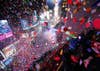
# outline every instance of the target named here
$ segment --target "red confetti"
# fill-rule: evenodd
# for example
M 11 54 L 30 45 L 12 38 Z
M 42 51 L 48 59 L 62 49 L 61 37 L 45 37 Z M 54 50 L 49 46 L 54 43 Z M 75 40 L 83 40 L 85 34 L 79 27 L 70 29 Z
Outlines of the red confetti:
M 100 29 L 100 18 L 96 18 L 93 22 L 93 25 L 95 29 Z
M 44 22 L 43 25 L 43 26 L 47 26 L 48 24 L 48 22 Z
M 37 34 L 36 32 L 33 33 L 34 35 L 35 38 Z
M 67 22 L 68 18 L 65 18 L 63 20 L 65 24 Z
M 71 56 L 71 60 L 76 63 L 78 62 L 79 58 L 79 57 L 72 55 Z
M 75 34 L 75 32 L 71 31 L 70 34 Z
M 63 30 L 65 32 L 69 29 L 66 27 L 64 27 Z
M 32 23 L 30 23 L 29 26 L 32 26 Z
M 61 33 L 61 29 L 59 29 L 58 28 L 57 33 Z
M 78 9 L 80 9 L 82 5 L 81 4 L 79 1 L 77 4 L 78 5 Z
M 55 61 L 59 61 L 60 59 L 61 58 L 57 56 L 55 57 L 54 58 Z
M 79 0 L 76 0 L 75 3 L 78 4 L 79 2 Z
M 80 22 L 81 26 L 85 21 L 85 18 L 83 18 L 85 17 L 81 18 Z
M 75 0 L 73 3 L 73 4 L 78 5 L 80 3 L 79 0 Z
M 90 23 L 91 22 L 87 22 L 85 25 L 86 28 L 89 28 L 91 26 Z
M 77 22 L 77 18 L 75 17 L 72 19 L 74 24 L 75 23 Z
M 72 5 L 70 4 L 72 4 L 72 0 L 68 0 L 68 4 Z

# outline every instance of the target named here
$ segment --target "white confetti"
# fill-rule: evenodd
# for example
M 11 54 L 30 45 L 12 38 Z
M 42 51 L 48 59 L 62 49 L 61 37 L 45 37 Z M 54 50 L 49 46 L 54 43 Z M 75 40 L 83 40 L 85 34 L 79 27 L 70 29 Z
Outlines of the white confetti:
M 92 14 L 96 12 L 96 9 L 93 9 L 91 12 Z

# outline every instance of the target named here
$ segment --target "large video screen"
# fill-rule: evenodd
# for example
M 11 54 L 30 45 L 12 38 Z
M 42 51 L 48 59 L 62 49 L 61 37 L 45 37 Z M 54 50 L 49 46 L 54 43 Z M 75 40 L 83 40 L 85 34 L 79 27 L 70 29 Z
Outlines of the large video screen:
M 16 53 L 16 49 L 15 45 L 12 44 L 8 46 L 3 49 L 2 51 L 6 58 L 8 58 L 12 56 Z
M 0 20 L 0 41 L 6 38 L 10 38 L 9 37 L 13 36 L 12 30 L 11 29 L 9 25 L 8 24 L 7 20 Z
M 28 21 L 29 20 L 21 19 L 21 25 L 23 30 L 27 30 L 31 28 L 30 27 Z

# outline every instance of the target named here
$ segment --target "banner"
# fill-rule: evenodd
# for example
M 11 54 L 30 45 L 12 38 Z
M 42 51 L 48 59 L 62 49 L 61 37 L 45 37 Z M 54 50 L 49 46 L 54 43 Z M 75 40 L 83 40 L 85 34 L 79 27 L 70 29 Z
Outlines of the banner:
M 23 30 L 27 30 L 31 28 L 30 27 L 28 21 L 24 19 L 21 19 L 21 25 Z

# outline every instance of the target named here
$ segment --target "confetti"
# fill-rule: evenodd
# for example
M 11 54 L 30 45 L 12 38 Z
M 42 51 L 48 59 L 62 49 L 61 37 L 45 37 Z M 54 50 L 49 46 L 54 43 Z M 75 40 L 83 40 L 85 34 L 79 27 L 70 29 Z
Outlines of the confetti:
M 89 13 L 91 12 L 91 8 L 86 8 L 86 12 Z
M 64 23 L 66 23 L 68 19 L 67 17 L 63 19 Z
M 87 22 L 85 25 L 86 28 L 89 28 L 91 26 L 90 22 Z
M 100 19 L 98 18 L 96 18 L 93 22 L 93 27 L 94 25 L 95 29 L 100 29 Z
M 73 11 L 73 15 L 74 14 L 78 13 L 78 9 L 77 8 Z
M 100 2 L 96 5 L 99 7 L 100 7 Z
M 75 17 L 72 19 L 73 23 L 76 23 L 77 22 L 77 18 Z
M 81 26 L 84 22 L 85 24 L 85 18 L 83 16 L 80 20 L 80 24 Z
M 83 7 L 84 6 L 87 4 L 85 0 L 83 3 Z
M 96 9 L 92 9 L 91 11 L 91 15 L 92 14 L 96 13 Z
M 72 0 L 67 0 L 67 3 L 70 5 L 72 5 Z

